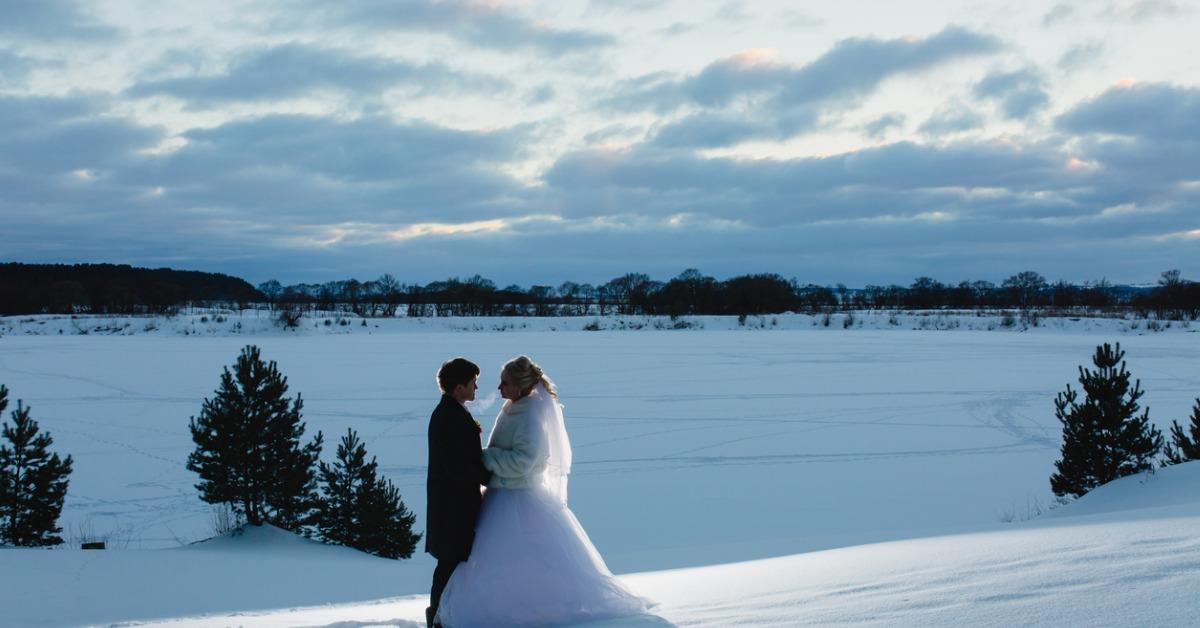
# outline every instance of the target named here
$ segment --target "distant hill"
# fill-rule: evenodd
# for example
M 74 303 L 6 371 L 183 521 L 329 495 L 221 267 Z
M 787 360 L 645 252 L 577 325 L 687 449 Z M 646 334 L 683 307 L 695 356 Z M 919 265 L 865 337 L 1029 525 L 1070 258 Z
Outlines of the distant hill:
M 63 313 L 124 313 L 165 312 L 191 302 L 219 302 L 244 303 L 263 300 L 263 295 L 245 280 L 222 274 L 164 268 L 152 269 L 110 264 L 34 264 L 0 263 L 0 314 Z

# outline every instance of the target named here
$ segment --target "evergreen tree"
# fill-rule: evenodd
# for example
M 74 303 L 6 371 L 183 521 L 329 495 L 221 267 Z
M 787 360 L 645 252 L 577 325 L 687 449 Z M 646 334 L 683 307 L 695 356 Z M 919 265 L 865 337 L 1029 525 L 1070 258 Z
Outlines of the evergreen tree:
M 49 433 L 39 434 L 38 423 L 30 418 L 30 408 L 18 401 L 17 407 L 11 414 L 13 425 L 3 424 L 2 433 L 9 445 L 0 444 L 0 543 L 18 546 L 45 546 L 61 544 L 62 540 L 57 522 L 62 510 L 73 462 L 70 455 L 63 459 L 47 450 L 53 441 Z M 0 416 L 8 408 L 8 389 L 0 384 Z
M 398 491 L 391 481 L 377 476 L 377 461 L 373 456 L 368 463 L 366 449 L 352 429 L 345 435 L 337 448 L 337 460 L 331 465 L 321 462 L 320 473 L 324 494 L 317 526 L 321 536 L 325 541 L 354 548 L 385 558 L 410 558 L 421 536 L 411 531 L 416 518 L 405 506 Z
M 1049 478 L 1054 494 L 1081 496 L 1096 487 L 1122 477 L 1153 468 L 1153 459 L 1163 447 L 1162 433 L 1148 421 L 1148 408 L 1140 414 L 1138 401 L 1143 394 L 1138 380 L 1130 388 L 1130 374 L 1126 369 L 1119 343 L 1114 348 L 1106 343 L 1097 348 L 1093 360 L 1095 370 L 1079 367 L 1079 380 L 1084 396 L 1082 403 L 1078 402 L 1078 393 L 1068 385 L 1066 391 L 1058 394 L 1055 400 L 1056 414 L 1063 426 L 1062 458 L 1054 464 L 1058 471 Z
M 1187 431 L 1178 422 L 1172 421 L 1171 434 L 1173 443 L 1166 446 L 1165 453 L 1167 460 L 1167 464 L 1178 464 L 1191 460 L 1200 460 L 1200 397 L 1194 403 L 1191 416 L 1191 423 Z
M 187 468 L 199 474 L 201 481 L 196 486 L 205 502 L 228 504 L 251 525 L 269 523 L 288 530 L 304 532 L 318 503 L 315 467 L 323 441 L 320 431 L 309 445 L 300 445 L 306 425 L 301 421 L 302 399 L 298 393 L 294 400 L 287 399 L 287 379 L 280 374 L 275 362 L 265 363 L 257 346 L 249 345 L 243 349 L 231 371 L 226 367 L 213 398 L 204 400 L 200 417 L 191 417 L 190 428 L 197 449 L 188 457 Z

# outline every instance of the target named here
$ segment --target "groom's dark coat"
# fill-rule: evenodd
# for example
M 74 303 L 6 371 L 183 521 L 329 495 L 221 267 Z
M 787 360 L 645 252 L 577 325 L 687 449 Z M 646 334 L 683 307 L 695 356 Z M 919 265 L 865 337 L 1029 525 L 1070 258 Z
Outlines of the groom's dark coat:
M 425 550 L 440 560 L 466 560 L 469 556 L 482 500 L 479 488 L 488 482 L 491 475 L 482 464 L 481 429 L 468 411 L 451 396 L 444 394 L 430 419 L 428 432 L 429 448 L 427 486 L 427 521 Z

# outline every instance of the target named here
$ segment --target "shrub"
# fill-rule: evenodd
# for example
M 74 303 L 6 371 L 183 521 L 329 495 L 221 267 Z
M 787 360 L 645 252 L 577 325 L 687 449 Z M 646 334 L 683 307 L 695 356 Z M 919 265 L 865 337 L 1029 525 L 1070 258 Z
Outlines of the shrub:
M 54 443 L 49 433 L 39 434 L 39 425 L 30 416 L 30 408 L 18 400 L 17 408 L 11 413 L 12 425 L 4 422 L 1 435 L 8 441 L 7 445 L 0 444 L 0 542 L 17 546 L 45 546 L 61 544 L 64 540 L 58 535 L 63 531 L 57 525 L 63 506 L 73 462 L 69 454 L 64 460 L 47 449 Z M 0 414 L 8 408 L 8 389 L 0 384 Z
M 287 399 L 287 380 L 278 370 L 275 362 L 264 363 L 258 347 L 250 345 L 242 350 L 232 372 L 226 367 L 213 398 L 204 400 L 200 416 L 191 418 L 190 429 L 196 448 L 188 457 L 187 468 L 199 474 L 201 482 L 196 485 L 204 502 L 215 504 L 228 504 L 251 525 L 270 523 L 286 530 L 301 531 L 309 522 L 317 500 L 315 466 L 322 444 L 321 432 L 306 446 L 299 443 L 306 427 L 301 420 L 302 400 L 298 394 L 294 400 Z
M 337 460 L 331 465 L 321 462 L 319 471 L 323 489 L 317 521 L 317 528 L 323 541 L 355 548 L 384 558 L 410 558 L 421 536 L 411 531 L 416 518 L 406 507 L 392 481 L 377 477 L 377 462 L 373 456 L 368 463 L 365 447 L 353 430 L 348 430 L 337 448 Z
M 1098 347 L 1093 357 L 1094 370 L 1079 367 L 1079 382 L 1085 395 L 1081 403 L 1070 385 L 1055 398 L 1056 416 L 1062 424 L 1063 441 L 1060 460 L 1055 463 L 1057 472 L 1050 477 L 1051 487 L 1055 494 L 1081 496 L 1094 488 L 1121 477 L 1152 469 L 1152 460 L 1162 448 L 1163 440 L 1161 433 L 1149 421 L 1147 409 L 1139 414 L 1138 401 L 1143 394 L 1138 380 L 1130 386 L 1130 374 L 1126 369 L 1119 343 L 1114 347 L 1107 344 Z

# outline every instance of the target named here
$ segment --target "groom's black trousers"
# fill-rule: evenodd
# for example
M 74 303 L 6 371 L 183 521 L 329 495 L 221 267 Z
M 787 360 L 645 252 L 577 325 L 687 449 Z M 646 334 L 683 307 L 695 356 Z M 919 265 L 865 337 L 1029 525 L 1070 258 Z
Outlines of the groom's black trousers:
M 455 558 L 439 559 L 433 575 L 433 580 L 431 592 L 431 602 L 432 616 L 436 616 L 437 611 L 440 605 L 440 600 L 443 592 L 454 570 L 461 561 Z

